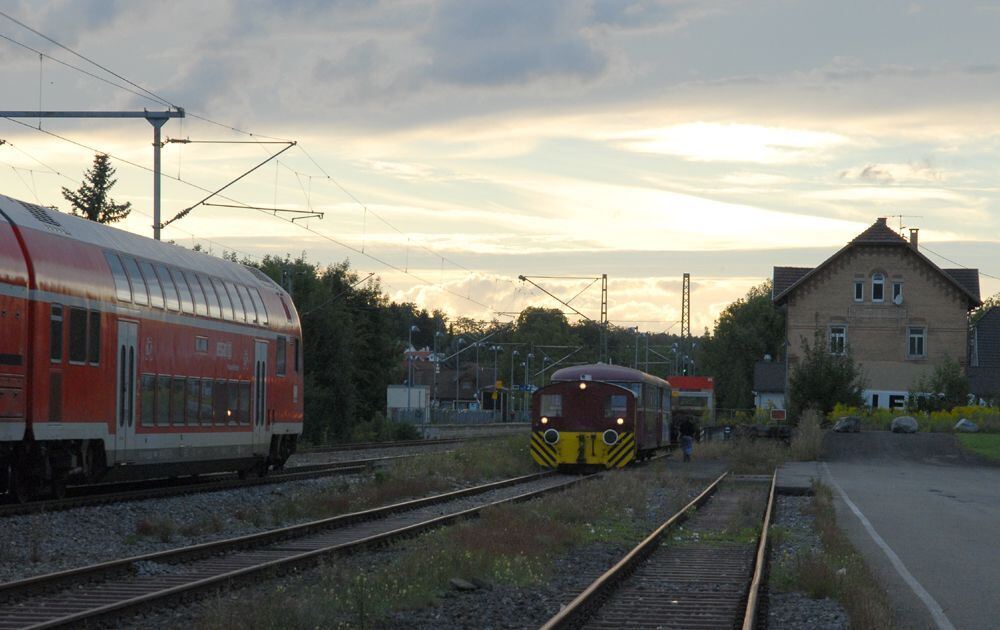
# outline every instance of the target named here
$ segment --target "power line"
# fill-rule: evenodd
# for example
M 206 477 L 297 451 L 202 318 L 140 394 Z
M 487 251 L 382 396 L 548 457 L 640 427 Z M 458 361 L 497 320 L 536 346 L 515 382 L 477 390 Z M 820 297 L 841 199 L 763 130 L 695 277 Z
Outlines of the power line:
M 958 266 L 965 269 L 970 269 L 969 267 L 951 259 L 944 256 L 930 249 L 923 244 L 921 244 L 920 247 L 921 249 L 929 252 L 940 258 Z M 979 274 L 993 279 L 1000 280 L 1000 277 L 983 272 L 982 270 L 976 269 Z

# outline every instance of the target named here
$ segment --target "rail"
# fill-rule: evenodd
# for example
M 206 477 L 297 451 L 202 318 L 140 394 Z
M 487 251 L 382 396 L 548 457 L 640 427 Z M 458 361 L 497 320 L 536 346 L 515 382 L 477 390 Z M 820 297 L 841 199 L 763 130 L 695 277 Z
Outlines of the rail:
M 769 543 L 769 532 L 775 498 L 777 470 L 772 477 L 767 506 L 763 520 L 761 534 L 755 561 L 755 567 L 752 581 L 748 594 L 746 610 L 743 621 L 743 630 L 755 630 L 757 623 L 760 587 L 763 580 L 767 563 L 767 555 Z

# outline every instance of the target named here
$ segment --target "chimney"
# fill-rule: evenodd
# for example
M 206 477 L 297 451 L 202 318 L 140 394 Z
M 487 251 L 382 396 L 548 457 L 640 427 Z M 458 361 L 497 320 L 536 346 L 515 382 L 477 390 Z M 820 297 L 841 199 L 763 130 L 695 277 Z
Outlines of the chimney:
M 877 224 L 885 226 L 887 222 L 887 217 L 879 217 L 876 222 Z
M 910 233 L 910 237 L 909 241 L 912 248 L 918 249 L 918 236 L 919 228 L 909 228 Z

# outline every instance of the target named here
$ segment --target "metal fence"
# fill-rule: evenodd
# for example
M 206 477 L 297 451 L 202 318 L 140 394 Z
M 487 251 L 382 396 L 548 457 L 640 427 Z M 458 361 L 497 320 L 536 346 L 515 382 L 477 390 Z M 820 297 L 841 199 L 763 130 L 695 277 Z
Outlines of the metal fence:
M 391 409 L 390 419 L 394 421 L 412 424 L 482 424 L 512 422 L 526 422 L 530 419 L 527 413 L 513 413 L 506 417 L 498 410 L 459 410 L 438 408 L 440 409 Z

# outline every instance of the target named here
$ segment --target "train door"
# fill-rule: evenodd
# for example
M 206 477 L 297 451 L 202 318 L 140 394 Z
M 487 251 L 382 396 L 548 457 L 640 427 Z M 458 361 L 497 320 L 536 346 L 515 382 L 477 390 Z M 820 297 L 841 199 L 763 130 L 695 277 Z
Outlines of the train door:
M 255 341 L 255 363 L 253 391 L 253 411 L 252 416 L 254 452 L 265 452 L 269 447 L 267 436 L 267 369 L 268 343 L 264 341 Z
M 137 322 L 118 321 L 118 338 L 116 364 L 117 380 L 116 408 L 115 455 L 114 460 L 118 463 L 123 463 L 127 458 L 126 451 L 131 448 L 135 430 L 136 370 L 136 350 L 138 327 Z

